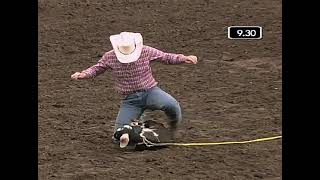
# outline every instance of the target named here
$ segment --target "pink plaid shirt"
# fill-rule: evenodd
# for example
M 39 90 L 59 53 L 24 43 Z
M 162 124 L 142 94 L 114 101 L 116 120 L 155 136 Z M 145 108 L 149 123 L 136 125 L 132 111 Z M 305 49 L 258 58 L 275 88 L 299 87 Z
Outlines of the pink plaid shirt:
M 121 94 L 125 95 L 141 90 L 146 90 L 151 88 L 157 85 L 159 83 L 153 78 L 150 62 L 154 60 L 160 61 L 166 64 L 180 64 L 185 62 L 184 55 L 181 54 L 165 53 L 157 49 L 147 46 L 143 46 L 141 54 L 138 60 L 134 62 L 126 64 L 122 63 L 118 61 L 115 54 L 113 50 L 106 52 L 103 56 L 98 62 L 98 63 L 83 71 L 82 72 L 86 73 L 88 78 L 93 78 L 101 74 L 107 70 L 110 70 L 115 80 L 115 87 L 117 91 Z

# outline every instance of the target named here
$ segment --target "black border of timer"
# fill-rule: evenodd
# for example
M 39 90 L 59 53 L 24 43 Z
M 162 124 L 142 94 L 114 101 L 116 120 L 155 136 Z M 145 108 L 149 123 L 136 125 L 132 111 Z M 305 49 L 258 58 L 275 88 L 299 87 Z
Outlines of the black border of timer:
M 262 27 L 260 26 L 229 26 L 228 29 L 228 38 L 231 39 L 262 39 Z M 238 34 L 237 31 L 240 30 L 242 31 L 241 35 Z M 255 31 L 255 33 L 254 35 L 250 32 Z

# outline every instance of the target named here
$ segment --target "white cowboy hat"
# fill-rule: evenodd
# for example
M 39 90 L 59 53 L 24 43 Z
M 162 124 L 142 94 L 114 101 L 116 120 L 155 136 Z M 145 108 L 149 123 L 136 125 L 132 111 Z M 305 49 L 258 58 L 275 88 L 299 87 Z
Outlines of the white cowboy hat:
M 110 36 L 110 40 L 117 58 L 121 63 L 130 63 L 138 60 L 141 54 L 143 45 L 143 41 L 142 37 L 140 33 L 124 32 L 119 33 L 121 34 L 112 35 Z

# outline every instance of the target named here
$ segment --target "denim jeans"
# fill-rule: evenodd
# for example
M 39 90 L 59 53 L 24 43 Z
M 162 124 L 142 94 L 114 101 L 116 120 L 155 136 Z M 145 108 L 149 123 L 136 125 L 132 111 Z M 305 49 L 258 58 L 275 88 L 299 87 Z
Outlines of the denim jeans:
M 182 120 L 182 115 L 180 106 L 176 99 L 169 94 L 164 91 L 157 86 L 154 87 L 149 89 L 145 91 L 142 91 L 130 94 L 126 96 L 122 100 L 120 110 L 119 110 L 115 125 L 115 130 L 120 127 L 130 124 L 132 120 L 139 119 L 145 110 L 163 110 L 168 117 L 170 128 L 175 128 Z

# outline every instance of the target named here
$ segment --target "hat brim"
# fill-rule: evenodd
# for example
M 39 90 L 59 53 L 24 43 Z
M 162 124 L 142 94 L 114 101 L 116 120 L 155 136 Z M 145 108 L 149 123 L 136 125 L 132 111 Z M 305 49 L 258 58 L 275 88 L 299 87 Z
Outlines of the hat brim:
M 140 33 L 132 33 L 132 35 L 134 39 L 135 44 L 135 48 L 133 52 L 127 55 L 120 52 L 118 47 L 120 42 L 121 42 L 121 37 L 119 34 L 110 36 L 110 40 L 117 58 L 121 63 L 130 63 L 138 60 L 141 54 L 143 46 L 143 41 L 142 37 Z

